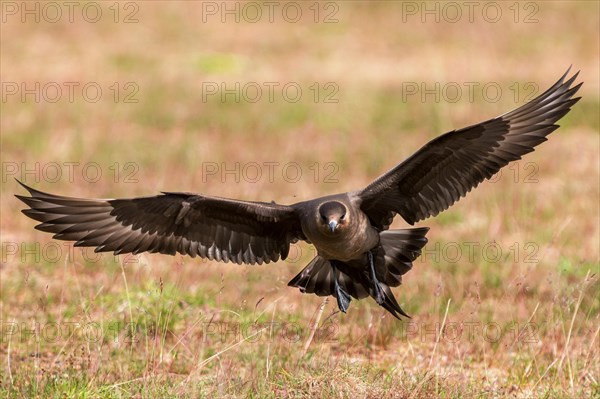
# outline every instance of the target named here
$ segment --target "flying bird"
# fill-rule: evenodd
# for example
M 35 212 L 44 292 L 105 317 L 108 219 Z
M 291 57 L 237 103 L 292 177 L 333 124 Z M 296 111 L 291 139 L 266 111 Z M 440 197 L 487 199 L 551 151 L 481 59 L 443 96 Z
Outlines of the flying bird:
M 432 140 L 410 157 L 361 190 L 322 197 L 289 205 L 238 200 L 183 192 L 165 192 L 157 196 L 123 199 L 80 199 L 44 193 L 22 184 L 31 196 L 15 195 L 29 207 L 21 212 L 40 223 L 34 228 L 54 234 L 55 239 L 74 241 L 76 247 L 95 247 L 96 252 L 111 251 L 116 254 L 149 252 L 173 255 L 177 253 L 239 264 L 264 264 L 287 258 L 290 244 L 303 240 L 315 246 L 318 254 L 288 285 L 299 288 L 301 292 L 335 297 L 340 310 L 345 313 L 352 299 L 372 298 L 395 317 L 408 316 L 400 307 L 390 288 L 399 286 L 426 243 L 427 227 L 390 230 L 390 226 L 397 213 L 411 225 L 445 210 L 484 180 L 491 177 L 507 164 L 530 152 L 560 126 L 555 124 L 580 98 L 572 98 L 583 83 L 571 87 L 579 72 L 565 81 L 570 68 L 553 86 L 530 102 L 510 112 L 484 122 L 444 134 Z

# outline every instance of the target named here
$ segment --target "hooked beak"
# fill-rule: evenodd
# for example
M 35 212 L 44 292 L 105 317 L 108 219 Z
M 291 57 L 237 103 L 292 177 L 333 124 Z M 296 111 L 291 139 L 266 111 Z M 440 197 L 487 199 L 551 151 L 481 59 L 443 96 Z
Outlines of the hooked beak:
M 337 221 L 333 220 L 331 220 L 328 224 L 330 231 L 333 233 L 337 227 L 338 224 Z

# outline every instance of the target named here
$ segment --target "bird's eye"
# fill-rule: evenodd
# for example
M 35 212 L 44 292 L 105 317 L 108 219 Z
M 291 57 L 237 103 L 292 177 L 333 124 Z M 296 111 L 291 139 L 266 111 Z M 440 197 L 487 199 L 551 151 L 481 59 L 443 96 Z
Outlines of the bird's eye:
M 344 213 L 342 216 L 341 214 L 340 220 L 344 220 L 346 215 Z

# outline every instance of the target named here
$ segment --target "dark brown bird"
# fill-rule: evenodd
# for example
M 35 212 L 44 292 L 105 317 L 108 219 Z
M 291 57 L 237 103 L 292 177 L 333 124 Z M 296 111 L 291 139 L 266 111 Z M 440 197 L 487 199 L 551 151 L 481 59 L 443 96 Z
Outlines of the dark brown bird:
M 36 229 L 54 234 L 55 239 L 75 241 L 75 246 L 94 247 L 96 252 L 111 251 L 115 254 L 153 252 L 173 255 L 177 252 L 224 262 L 259 264 L 286 259 L 291 244 L 301 239 L 313 244 L 319 253 L 288 285 L 299 288 L 302 292 L 335 297 L 341 311 L 346 312 L 352 297 L 359 299 L 369 296 L 396 317 L 404 314 L 390 288 L 398 286 L 425 244 L 428 227 L 387 230 L 397 213 L 411 225 L 446 209 L 485 179 L 492 177 L 500 168 L 530 152 L 559 126 L 554 124 L 580 99 L 573 97 L 583 83 L 570 88 L 579 73 L 565 81 L 568 71 L 551 88 L 530 102 L 511 112 L 478 124 L 444 134 L 431 141 L 413 155 L 362 190 L 323 197 L 290 205 L 244 201 L 181 192 L 165 192 L 157 196 L 126 199 L 79 199 L 43 193 L 22 184 L 32 196 L 16 196 L 29 207 L 22 212 L 39 223 Z

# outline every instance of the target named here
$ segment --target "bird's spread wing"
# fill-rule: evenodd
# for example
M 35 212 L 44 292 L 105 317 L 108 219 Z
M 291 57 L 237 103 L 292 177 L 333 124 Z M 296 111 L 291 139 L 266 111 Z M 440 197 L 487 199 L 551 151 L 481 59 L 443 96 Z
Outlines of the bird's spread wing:
M 158 196 L 127 199 L 84 199 L 64 197 L 40 192 L 20 183 L 30 192 L 31 197 L 16 196 L 30 208 L 22 211 L 26 216 L 43 223 L 36 226 L 38 230 L 53 233 L 56 239 L 76 241 L 75 246 L 96 247 L 96 252 L 112 251 L 116 254 L 125 253 L 156 252 L 173 255 L 177 252 L 219 261 L 251 264 L 275 261 L 287 258 L 290 243 L 303 238 L 298 217 L 292 207 L 271 203 L 249 202 L 184 193 L 164 193 Z
M 533 151 L 535 146 L 547 140 L 546 136 L 559 127 L 555 123 L 569 111 L 571 106 L 580 99 L 573 97 L 583 83 L 570 88 L 579 73 L 565 81 L 568 71 L 553 86 L 533 100 L 515 110 L 490 120 L 458 130 L 449 132 L 431 141 L 406 160 L 373 182 L 358 194 L 362 200 L 361 208 L 369 217 L 373 225 L 382 230 L 388 228 L 395 214 L 399 214 L 410 224 L 438 214 L 449 207 L 484 180 L 491 177 L 511 161 L 519 159 L 523 155 Z

